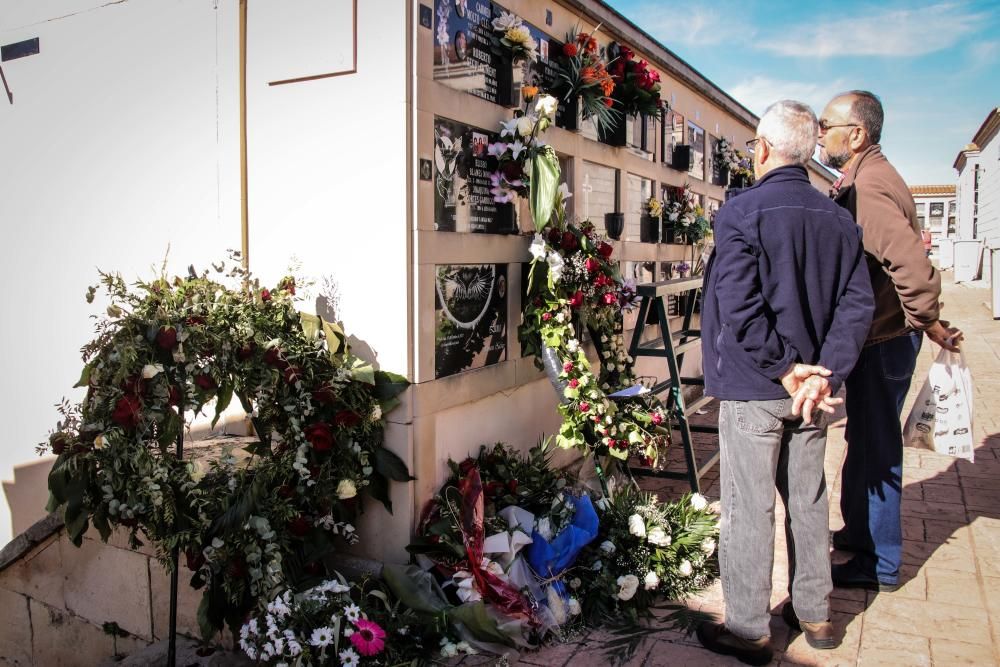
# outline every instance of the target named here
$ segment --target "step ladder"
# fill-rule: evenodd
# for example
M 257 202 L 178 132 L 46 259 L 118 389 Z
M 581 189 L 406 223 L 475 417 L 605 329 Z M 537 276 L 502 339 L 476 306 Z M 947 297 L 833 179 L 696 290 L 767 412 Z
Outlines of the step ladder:
M 676 479 L 688 479 L 692 492 L 700 492 L 700 478 L 719 461 L 719 449 L 715 450 L 708 460 L 699 465 L 693 448 L 692 433 L 718 433 L 718 425 L 691 425 L 688 418 L 713 400 L 711 396 L 703 395 L 689 404 L 684 400 L 684 386 L 704 386 L 704 377 L 683 377 L 680 372 L 684 353 L 701 345 L 701 331 L 691 327 L 695 307 L 703 285 L 703 277 L 699 276 L 637 285 L 637 294 L 641 299 L 637 322 L 629 348 L 629 355 L 635 359 L 642 357 L 659 357 L 667 359 L 668 377 L 651 387 L 654 393 L 668 392 L 665 402 L 668 409 L 673 409 L 674 419 L 670 426 L 679 432 L 686 459 L 686 471 L 654 470 L 642 467 L 630 468 L 631 474 Z M 670 329 L 665 301 L 670 296 L 685 302 L 681 329 L 673 333 Z M 642 336 L 648 317 L 654 314 L 661 332 L 658 339 L 642 343 Z

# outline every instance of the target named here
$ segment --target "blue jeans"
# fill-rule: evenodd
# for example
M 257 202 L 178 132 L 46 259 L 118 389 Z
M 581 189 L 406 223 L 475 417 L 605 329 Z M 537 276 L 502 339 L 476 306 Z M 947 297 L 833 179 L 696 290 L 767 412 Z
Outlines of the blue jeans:
M 842 472 L 841 508 L 847 540 L 857 549 L 856 564 L 885 584 L 897 584 L 902 555 L 902 534 L 900 508 L 902 489 L 902 435 L 900 419 L 902 407 L 908 391 L 922 341 L 922 332 L 912 332 L 864 348 L 855 367 L 846 380 L 847 453 Z
M 775 529 L 775 491 L 776 487 L 786 508 L 785 530 L 788 555 L 790 591 L 794 610 L 799 619 L 809 622 L 823 622 L 829 618 L 829 595 L 832 589 L 829 555 L 828 501 L 824 471 L 824 459 L 827 429 L 825 416 L 817 416 L 813 425 L 804 425 L 801 418 L 791 415 L 792 399 L 764 401 L 721 401 L 719 417 L 722 516 L 719 555 L 725 610 L 725 625 L 735 635 L 748 639 L 756 639 L 769 634 L 769 603 L 771 595 Z

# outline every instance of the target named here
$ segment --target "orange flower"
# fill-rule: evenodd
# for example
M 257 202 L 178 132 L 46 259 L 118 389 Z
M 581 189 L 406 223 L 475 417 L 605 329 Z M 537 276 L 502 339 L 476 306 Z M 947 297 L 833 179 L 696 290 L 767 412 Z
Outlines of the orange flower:
M 594 67 L 589 66 L 581 68 L 580 72 L 580 76 L 583 83 L 588 84 L 594 83 L 597 79 L 597 73 Z
M 610 96 L 614 90 L 615 86 L 614 82 L 610 78 L 602 79 L 601 85 L 603 94 L 606 96 Z
M 577 42 L 582 45 L 586 44 L 591 37 L 586 33 L 579 33 L 576 38 Z
M 529 101 L 535 97 L 538 94 L 539 90 L 537 86 L 532 86 L 523 86 L 521 90 L 524 98 Z
M 589 37 L 586 42 L 585 49 L 588 53 L 594 53 L 597 49 L 597 43 L 595 38 Z

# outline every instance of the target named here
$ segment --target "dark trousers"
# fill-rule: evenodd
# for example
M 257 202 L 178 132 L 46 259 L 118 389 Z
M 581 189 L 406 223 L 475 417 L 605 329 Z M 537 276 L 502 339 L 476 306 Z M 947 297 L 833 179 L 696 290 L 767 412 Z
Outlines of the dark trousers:
M 841 509 L 849 542 L 857 548 L 858 564 L 885 584 L 897 583 L 902 555 L 902 534 L 900 508 L 902 489 L 902 437 L 900 417 L 922 341 L 922 332 L 913 332 L 864 348 L 846 383 L 847 453 L 842 474 Z

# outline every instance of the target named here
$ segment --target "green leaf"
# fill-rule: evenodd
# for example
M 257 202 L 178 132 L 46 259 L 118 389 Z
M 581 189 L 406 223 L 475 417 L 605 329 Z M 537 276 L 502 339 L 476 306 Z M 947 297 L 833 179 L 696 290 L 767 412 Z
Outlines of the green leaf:
M 383 412 L 387 412 L 384 402 L 397 396 L 409 386 L 409 382 L 404 376 L 386 371 L 379 370 L 374 373 L 376 391 L 375 394 L 383 403 Z
M 215 632 L 215 627 L 210 618 L 210 611 L 211 605 L 210 601 L 211 593 L 211 589 L 207 589 L 203 595 L 197 611 L 197 620 L 202 637 L 206 642 L 211 640 Z
M 214 428 L 222 414 L 228 407 L 233 396 L 234 390 L 233 384 L 227 381 L 222 384 L 218 391 L 216 399 L 216 408 L 214 417 L 211 423 L 211 427 Z
M 252 443 L 243 448 L 244 450 L 252 455 L 257 455 L 264 456 L 270 454 L 270 447 L 264 443 L 259 441 L 258 442 Z
M 66 531 L 72 542 L 77 546 L 81 545 L 83 536 L 86 532 L 89 524 L 89 515 L 87 511 L 81 507 L 75 508 L 72 512 L 68 505 L 64 519 Z
M 367 491 L 372 498 L 382 503 L 388 512 L 392 515 L 392 503 L 389 494 L 389 490 L 388 479 L 380 473 L 376 472 L 371 475 Z
M 541 232 L 549 222 L 555 206 L 560 174 L 559 163 L 554 151 L 549 145 L 538 151 L 530 158 L 530 190 L 529 201 L 531 214 L 537 231 Z
M 375 449 L 374 456 L 375 469 L 381 474 L 394 481 L 406 482 L 416 479 L 410 475 L 404 462 L 394 453 L 384 447 Z
M 331 360 L 338 362 L 337 357 L 347 351 L 346 339 L 346 335 L 339 325 L 321 320 L 324 333 L 326 338 Z
M 472 603 L 466 603 L 451 610 L 448 615 L 456 621 L 461 622 L 475 637 L 481 641 L 500 643 L 506 645 L 513 645 L 511 638 L 500 630 L 495 621 L 489 614 L 483 602 L 479 601 Z
M 436 615 L 450 608 L 440 587 L 431 574 L 422 570 L 418 567 L 411 565 L 406 566 L 388 563 L 382 569 L 382 577 L 386 584 L 395 596 L 407 607 L 419 613 Z
M 88 363 L 90 364 L 85 365 L 81 373 L 81 375 L 78 381 L 73 387 L 85 387 L 89 385 L 91 373 L 93 368 L 93 363 Z
M 579 389 L 568 386 L 564 389 L 563 393 L 566 398 L 573 400 L 577 399 L 579 396 Z
M 92 517 L 92 521 L 94 526 L 99 532 L 103 541 L 107 542 L 110 537 L 112 530 L 106 515 L 100 512 L 93 514 Z
M 320 331 L 323 327 L 323 322 L 320 317 L 307 313 L 300 312 L 299 314 L 301 327 L 306 338 L 310 340 L 313 340 L 317 338 Z
M 351 369 L 352 379 L 371 385 L 375 385 L 375 371 L 371 364 L 361 359 L 356 359 Z
M 48 487 L 53 499 L 57 502 L 57 506 L 66 502 L 67 498 L 67 486 L 69 482 L 69 471 L 66 466 L 66 460 L 65 455 L 60 455 L 50 471 L 48 477 Z

